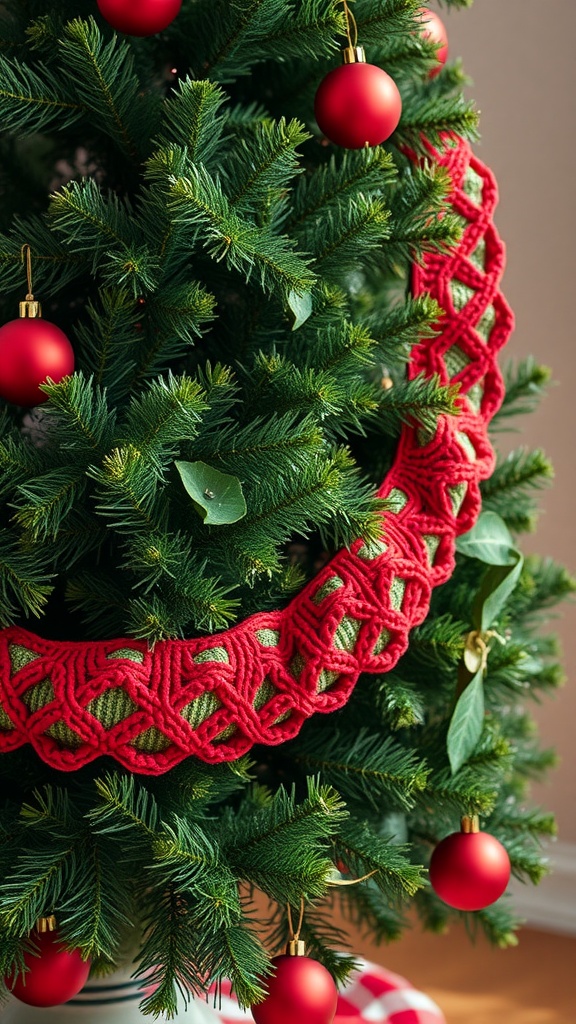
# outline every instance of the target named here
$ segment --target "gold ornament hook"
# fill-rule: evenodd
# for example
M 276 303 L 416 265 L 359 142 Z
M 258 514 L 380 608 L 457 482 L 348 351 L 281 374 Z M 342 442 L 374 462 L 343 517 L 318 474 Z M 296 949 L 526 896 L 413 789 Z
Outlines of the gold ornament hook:
M 348 40 L 348 44 L 350 48 L 355 48 L 358 43 L 358 32 L 356 20 L 349 7 L 348 0 L 342 0 L 343 4 L 346 21 L 346 32 Z
M 364 48 L 358 45 L 358 30 L 357 23 L 348 3 L 348 0 L 342 0 L 346 22 L 346 33 L 348 44 L 342 51 L 343 60 L 344 64 L 361 63 L 366 63 L 366 58 Z
M 327 884 L 331 886 L 350 886 L 358 884 L 371 878 L 378 873 L 378 869 L 374 869 L 368 873 L 358 878 L 346 880 L 347 879 L 337 879 L 333 878 L 329 880 Z
M 33 300 L 32 275 L 31 246 L 26 243 L 21 247 L 21 256 L 23 261 L 26 260 L 26 268 L 28 289 L 28 293 L 26 297 L 27 300 Z
M 26 263 L 27 286 L 28 288 L 26 299 L 20 303 L 20 318 L 38 318 L 42 316 L 42 311 L 41 304 L 34 299 L 32 283 L 32 262 L 31 249 L 30 245 L 26 243 L 21 248 L 21 260 Z

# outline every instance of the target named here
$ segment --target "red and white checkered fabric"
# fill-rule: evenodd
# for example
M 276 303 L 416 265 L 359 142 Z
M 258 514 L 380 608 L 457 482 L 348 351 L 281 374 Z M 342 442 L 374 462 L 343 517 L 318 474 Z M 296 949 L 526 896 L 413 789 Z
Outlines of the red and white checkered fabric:
M 416 989 L 404 978 L 377 965 L 364 960 L 359 960 L 359 968 L 353 972 L 347 985 L 339 995 L 336 1015 L 333 1024 L 446 1024 L 445 1017 L 437 1005 L 425 994 Z M 229 984 L 224 983 L 222 987 L 222 997 L 219 1013 L 221 1024 L 250 1024 L 252 1017 L 249 1011 L 242 1011 L 231 994 Z

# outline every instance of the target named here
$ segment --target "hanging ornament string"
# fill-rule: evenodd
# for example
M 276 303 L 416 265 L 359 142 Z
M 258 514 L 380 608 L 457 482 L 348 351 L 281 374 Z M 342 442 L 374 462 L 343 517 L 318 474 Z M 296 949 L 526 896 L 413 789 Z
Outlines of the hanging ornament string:
M 305 906 L 304 902 L 304 898 L 301 898 L 299 919 L 296 931 L 294 931 L 291 907 L 290 904 L 287 904 L 287 913 L 289 932 L 289 939 L 286 952 L 290 955 L 303 955 L 305 951 L 304 946 L 304 942 L 300 939 L 300 935 L 303 923 Z
M 32 278 L 32 265 L 31 248 L 29 244 L 25 243 L 21 249 L 21 257 L 23 262 L 26 261 L 26 268 L 28 291 L 26 297 L 26 301 L 34 301 Z

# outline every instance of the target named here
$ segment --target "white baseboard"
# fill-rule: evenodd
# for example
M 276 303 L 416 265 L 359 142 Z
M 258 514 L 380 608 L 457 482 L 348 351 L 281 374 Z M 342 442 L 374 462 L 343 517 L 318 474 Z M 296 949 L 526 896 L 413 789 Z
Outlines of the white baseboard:
M 528 882 L 524 884 L 514 880 L 510 888 L 514 901 L 514 907 L 518 914 L 525 919 L 527 925 L 550 931 L 576 935 L 576 843 L 557 842 L 550 844 L 548 853 L 551 871 L 537 887 Z

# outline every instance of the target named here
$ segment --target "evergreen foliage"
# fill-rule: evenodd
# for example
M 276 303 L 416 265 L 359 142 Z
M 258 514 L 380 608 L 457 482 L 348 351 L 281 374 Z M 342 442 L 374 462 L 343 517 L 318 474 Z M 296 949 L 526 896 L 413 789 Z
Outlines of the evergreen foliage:
M 23 243 L 32 248 L 35 290 L 49 316 L 71 335 L 78 360 L 73 376 L 44 386 L 47 402 L 31 413 L 0 401 L 0 624 L 19 622 L 47 636 L 78 638 L 128 635 L 155 642 L 215 632 L 257 610 L 282 607 L 332 552 L 358 538 L 378 539 L 383 505 L 373 494 L 391 463 L 403 423 L 415 423 L 432 434 L 440 416 L 455 411 L 456 390 L 433 379 L 405 379 L 411 345 L 434 334 L 440 310 L 430 298 L 410 296 L 410 264 L 456 243 L 462 227 L 447 208 L 448 175 L 423 159 L 416 165 L 405 155 L 451 131 L 474 138 L 477 114 L 461 95 L 465 77 L 458 63 L 429 78 L 436 54 L 416 30 L 420 0 L 355 0 L 354 11 L 369 57 L 396 77 L 405 102 L 402 122 L 387 146 L 347 153 L 322 144 L 312 113 L 314 89 L 333 62 L 346 25 L 338 0 L 185 0 L 178 21 L 160 36 L 144 40 L 116 36 L 88 0 L 6 0 L 0 13 L 0 315 L 9 321 L 24 290 Z M 288 935 L 286 907 L 307 904 L 303 932 L 309 950 L 342 981 L 354 960 L 338 953 L 347 941 L 332 919 L 330 901 L 380 942 L 400 935 L 412 900 L 425 926 L 439 930 L 456 915 L 431 892 L 424 870 L 437 840 L 456 828 L 461 813 L 480 813 L 509 851 L 515 876 L 536 883 L 545 869 L 539 843 L 555 831 L 551 816 L 527 804 L 527 786 L 553 763 L 553 753 L 540 750 L 525 704 L 562 683 L 555 641 L 541 632 L 542 613 L 573 592 L 575 584 L 562 566 L 531 556 L 493 627 L 485 686 L 486 716 L 474 754 L 453 775 L 445 746 L 479 583 L 478 560 L 459 554 L 453 578 L 434 594 L 430 611 L 393 673 L 363 677 L 344 710 L 308 721 L 295 740 L 216 767 L 191 758 L 162 777 L 135 776 L 104 759 L 71 775 L 50 770 L 27 748 L 0 757 L 0 978 L 21 962 L 37 917 L 55 911 L 63 938 L 105 972 L 131 957 L 158 985 L 142 1006 L 149 1013 L 175 1015 L 179 997 L 203 997 L 207 984 L 229 977 L 243 1006 L 262 998 L 270 956 Z M 502 460 L 483 488 L 484 503 L 516 533 L 534 528 L 537 490 L 552 474 L 546 455 L 520 448 Z M 185 492 L 176 462 L 202 462 L 240 481 L 248 513 L 234 524 L 207 526 Z M 505 429 L 512 415 L 533 410 L 549 374 L 529 358 L 506 371 L 507 395 L 493 429 Z M 474 917 L 490 940 L 502 946 L 514 943 L 515 913 L 507 897 Z M 257 919 L 257 892 L 271 901 L 267 920 Z M 448 7 L 468 7 L 471 0 L 445 0 Z

